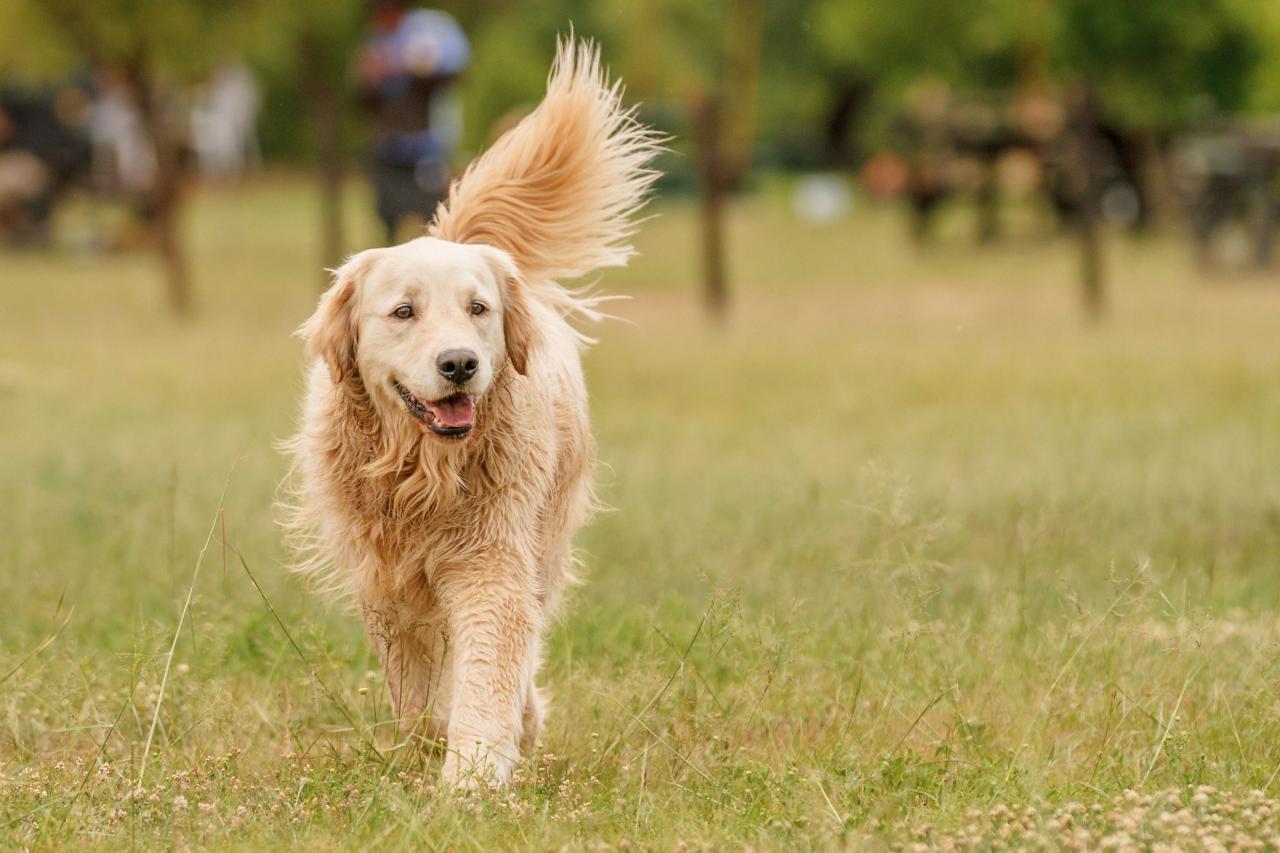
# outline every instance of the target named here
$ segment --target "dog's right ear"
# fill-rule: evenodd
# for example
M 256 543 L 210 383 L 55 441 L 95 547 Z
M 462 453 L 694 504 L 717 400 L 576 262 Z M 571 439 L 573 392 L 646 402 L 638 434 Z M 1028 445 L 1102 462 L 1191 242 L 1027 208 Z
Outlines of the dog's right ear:
M 333 283 L 321 298 L 315 313 L 300 326 L 297 333 L 306 343 L 306 354 L 309 359 L 324 358 L 334 384 L 340 386 L 356 373 L 356 350 L 358 342 L 358 326 L 357 309 L 360 283 L 378 257 L 377 250 L 367 250 L 351 257 L 334 274 Z
M 528 287 L 508 253 L 490 246 L 485 245 L 479 247 L 485 254 L 502 294 L 503 330 L 506 355 L 515 371 L 521 375 L 526 375 L 530 353 L 538 346 L 541 340 L 529 303 Z

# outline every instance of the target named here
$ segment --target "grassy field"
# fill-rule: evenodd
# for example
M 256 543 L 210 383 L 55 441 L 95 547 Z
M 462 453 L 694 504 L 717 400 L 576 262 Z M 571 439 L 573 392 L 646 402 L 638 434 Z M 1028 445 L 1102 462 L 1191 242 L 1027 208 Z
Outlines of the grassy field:
M 0 846 L 430 847 L 777 847 L 1075 845 L 1171 840 L 1182 847 L 1280 838 L 1280 280 L 1199 281 L 1173 244 L 1114 242 L 1112 314 L 1096 328 L 1079 321 L 1070 246 L 1028 237 L 979 253 L 957 231 L 923 254 L 909 248 L 901 216 L 869 209 L 830 229 L 801 226 L 775 198 L 743 202 L 731 223 L 737 306 L 726 329 L 709 328 L 694 297 L 693 212 L 673 202 L 641 233 L 642 258 L 601 285 L 633 296 L 587 358 L 607 513 L 580 537 L 589 573 L 552 638 L 544 679 L 555 697 L 545 739 L 509 793 L 458 798 L 436 788 L 437 760 L 396 747 L 387 694 L 355 617 L 308 594 L 288 575 L 270 504 L 285 465 L 272 443 L 290 432 L 300 381 L 300 347 L 288 336 L 317 296 L 311 200 L 302 185 L 278 178 L 244 191 L 205 193 L 191 213 L 201 316 L 181 325 L 165 316 L 148 256 L 0 255 Z

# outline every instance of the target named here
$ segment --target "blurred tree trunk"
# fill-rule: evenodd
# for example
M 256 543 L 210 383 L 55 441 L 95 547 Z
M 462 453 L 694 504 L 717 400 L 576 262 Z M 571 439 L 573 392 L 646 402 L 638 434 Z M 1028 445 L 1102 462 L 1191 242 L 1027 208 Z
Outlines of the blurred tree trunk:
M 1096 96 L 1090 83 L 1079 83 L 1072 87 L 1068 95 L 1068 152 L 1076 210 L 1076 227 L 1080 242 L 1081 279 L 1084 308 L 1089 319 L 1098 320 L 1105 310 L 1105 279 L 1099 223 L 1099 212 L 1101 191 L 1097 151 L 1098 137 Z
M 1140 197 L 1147 206 L 1147 223 L 1153 230 L 1163 232 L 1173 230 L 1182 219 L 1182 210 L 1174 183 L 1167 146 L 1156 134 L 1149 132 L 1135 133 L 1134 143 L 1138 153 L 1138 180 L 1142 183 Z
M 764 16 L 764 0 L 738 0 L 733 4 L 724 28 L 724 63 L 713 86 L 693 99 L 693 117 L 698 179 L 702 196 L 701 219 L 704 292 L 708 311 L 713 320 L 722 321 L 728 313 L 729 290 L 725 249 L 724 209 L 728 193 L 746 174 L 751 164 L 757 119 L 757 101 Z
M 981 246 L 987 246 L 996 242 L 1000 236 L 1001 229 L 999 203 L 999 190 L 996 159 L 998 155 L 998 150 L 993 146 L 983 150 L 979 158 L 979 181 L 976 197 L 977 216 L 976 243 Z
M 336 269 L 342 262 L 345 251 L 345 233 L 343 215 L 343 183 L 345 172 L 343 137 L 344 115 L 344 101 L 341 75 L 333 72 L 334 66 L 341 68 L 341 61 L 335 62 L 322 37 L 314 33 L 305 33 L 299 43 L 301 69 L 306 88 L 315 136 L 315 169 L 320 205 L 320 261 L 322 286 L 327 288 L 329 281 L 328 270 Z
M 702 266 L 705 304 L 710 315 L 716 321 L 722 321 L 727 312 L 728 297 L 725 276 L 724 237 L 724 197 L 728 189 L 723 160 L 721 122 L 722 103 L 714 96 L 708 96 L 697 102 L 694 108 L 695 139 L 697 152 L 697 169 L 701 193 L 700 217 Z
M 1280 173 L 1280 151 L 1272 147 L 1257 152 L 1257 176 L 1254 182 L 1253 196 L 1254 267 L 1259 270 L 1266 270 L 1271 266 L 1277 225 L 1280 221 L 1280 201 L 1277 197 L 1277 177 Z
M 177 126 L 179 121 L 160 86 L 150 78 L 148 65 L 144 58 L 136 58 L 125 65 L 126 78 L 138 108 L 144 129 L 153 147 L 155 159 L 154 178 L 147 202 L 151 236 L 161 262 L 169 305 L 172 311 L 180 317 L 190 316 L 194 311 L 189 264 L 181 231 L 181 214 L 185 196 L 186 162 L 182 128 Z
M 825 146 L 828 163 L 832 168 L 843 171 L 851 171 L 862 161 L 863 153 L 858 146 L 858 132 L 866 119 L 867 107 L 874 90 L 874 85 L 870 79 L 854 73 L 848 73 L 832 79 L 833 94 L 825 116 Z

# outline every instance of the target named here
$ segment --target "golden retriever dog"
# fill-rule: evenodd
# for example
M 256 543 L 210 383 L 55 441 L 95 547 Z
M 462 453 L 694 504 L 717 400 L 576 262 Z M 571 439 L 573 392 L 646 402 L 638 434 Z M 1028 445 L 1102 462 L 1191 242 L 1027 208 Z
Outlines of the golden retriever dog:
M 311 362 L 298 433 L 286 444 L 293 462 L 285 524 L 302 572 L 357 603 L 379 654 L 401 731 L 447 741 L 443 778 L 454 785 L 503 784 L 539 733 L 546 707 L 536 684 L 543 635 L 573 574 L 572 536 L 591 514 L 594 453 L 580 353 L 587 341 L 568 321 L 598 319 L 597 300 L 556 283 L 628 261 L 633 218 L 656 174 L 648 168 L 659 141 L 622 106 L 619 85 L 608 85 L 596 48 L 569 40 L 560 44 L 543 102 L 458 178 L 425 236 L 395 247 L 365 250 L 346 261 L 300 332 Z

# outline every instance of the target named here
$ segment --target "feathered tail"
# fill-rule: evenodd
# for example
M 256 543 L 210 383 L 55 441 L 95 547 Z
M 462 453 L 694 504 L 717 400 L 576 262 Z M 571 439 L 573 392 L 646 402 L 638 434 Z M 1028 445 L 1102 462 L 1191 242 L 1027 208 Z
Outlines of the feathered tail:
M 634 110 L 622 107 L 620 83 L 609 84 L 601 65 L 597 46 L 571 38 L 560 40 L 543 102 L 513 129 L 505 134 L 452 185 L 448 200 L 438 207 L 430 235 L 454 242 L 489 244 L 510 253 L 527 282 L 570 312 L 592 317 L 594 300 L 559 288 L 554 281 L 579 277 L 599 268 L 624 265 L 634 251 L 628 240 L 634 230 L 633 217 L 658 174 L 648 167 L 663 142 L 656 133 L 635 121 Z

